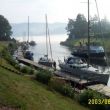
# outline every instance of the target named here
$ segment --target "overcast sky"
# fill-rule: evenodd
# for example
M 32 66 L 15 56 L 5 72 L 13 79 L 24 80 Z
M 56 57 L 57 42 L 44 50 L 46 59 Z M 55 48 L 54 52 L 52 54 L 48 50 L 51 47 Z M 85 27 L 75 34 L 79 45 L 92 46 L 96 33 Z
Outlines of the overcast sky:
M 45 13 L 47 13 L 48 17 L 48 21 L 52 23 L 57 22 L 67 22 L 68 20 L 68 18 L 75 18 L 78 13 L 81 13 L 87 16 L 87 3 L 81 3 L 83 2 L 87 2 L 87 0 L 0 0 L 0 14 L 4 15 L 9 21 L 9 22 L 14 23 L 27 22 L 27 17 L 30 16 L 30 21 L 33 22 L 45 22 Z M 99 8 L 99 10 L 101 17 L 102 17 L 106 16 L 109 20 L 110 18 L 110 0 L 97 0 Z M 91 15 L 95 14 L 96 13 L 95 0 L 90 0 L 91 4 Z

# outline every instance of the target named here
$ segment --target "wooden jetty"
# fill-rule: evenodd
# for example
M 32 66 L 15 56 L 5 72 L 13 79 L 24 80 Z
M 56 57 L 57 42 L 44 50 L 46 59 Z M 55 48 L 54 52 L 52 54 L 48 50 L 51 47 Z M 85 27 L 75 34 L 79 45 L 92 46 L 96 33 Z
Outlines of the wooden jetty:
M 103 84 L 98 84 L 98 82 L 97 81 L 93 81 L 82 79 L 79 78 L 68 74 L 57 70 L 58 71 L 54 71 L 54 74 L 57 76 L 62 77 L 66 80 L 70 82 L 75 89 L 79 89 L 77 90 L 80 91 L 84 89 L 84 88 L 94 90 L 104 95 L 109 98 L 110 98 L 110 87 L 107 86 Z M 27 59 L 22 58 L 18 58 L 18 62 L 19 61 L 25 64 L 34 66 L 36 68 L 46 70 L 52 70 L 52 68 L 42 65 L 40 65 L 37 63 Z
M 38 69 L 48 70 L 52 70 L 52 68 L 50 67 L 46 67 L 48 66 L 41 65 L 36 62 L 23 58 L 18 57 L 17 59 L 18 61 L 27 65 L 32 66 Z
M 78 78 L 78 77 L 73 76 L 66 73 L 62 72 L 58 70 L 57 70 L 53 72 L 54 74 L 55 75 L 59 77 L 65 78 L 64 79 L 72 84 L 72 86 L 73 86 L 79 89 L 82 89 L 89 85 L 93 84 L 97 84 L 97 82 L 93 81 L 95 82 L 87 80 Z M 31 65 L 37 69 L 48 70 L 53 71 L 53 68 L 38 64 L 38 63 L 27 59 L 21 58 L 17 58 L 19 62 L 23 63 L 30 66 Z
M 107 97 L 110 98 L 110 87 L 107 86 L 102 84 L 97 84 L 93 85 L 87 86 L 87 88 L 93 90 L 97 91 L 97 92 L 102 94 Z
M 92 81 L 83 79 L 76 77 L 73 75 L 71 75 L 67 73 L 59 71 L 55 71 L 54 74 L 57 76 L 62 77 L 69 81 L 72 85 L 72 86 L 77 88 L 81 90 L 82 89 L 83 89 L 87 86 L 99 83 L 96 81 Z

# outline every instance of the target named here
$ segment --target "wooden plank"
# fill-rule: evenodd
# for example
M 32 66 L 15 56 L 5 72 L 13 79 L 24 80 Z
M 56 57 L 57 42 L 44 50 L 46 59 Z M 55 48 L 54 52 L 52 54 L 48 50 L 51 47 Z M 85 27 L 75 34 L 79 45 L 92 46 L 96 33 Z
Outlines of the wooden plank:
M 70 75 L 67 73 L 66 73 L 59 71 L 55 71 L 54 74 L 58 76 L 63 77 L 69 80 L 77 83 L 82 84 L 90 82 L 91 81 L 89 81 L 82 79 L 76 77 L 72 75 Z
M 48 66 L 41 65 L 36 62 L 26 59 L 18 57 L 18 61 L 19 61 L 23 63 L 28 64 L 40 69 L 49 70 L 54 70 L 50 67 L 46 67 Z
M 89 89 L 94 90 L 108 97 L 110 97 L 110 87 L 107 86 L 103 84 L 95 84 L 97 85 L 93 85 L 86 87 Z

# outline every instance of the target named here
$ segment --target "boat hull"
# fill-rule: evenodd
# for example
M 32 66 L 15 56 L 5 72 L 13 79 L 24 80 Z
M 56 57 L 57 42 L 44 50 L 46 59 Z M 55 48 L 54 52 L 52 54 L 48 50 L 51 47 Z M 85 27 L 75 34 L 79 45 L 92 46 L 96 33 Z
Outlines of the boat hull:
M 67 73 L 75 76 L 81 79 L 84 79 L 92 81 L 98 81 L 100 83 L 107 84 L 108 83 L 109 75 L 110 74 L 98 74 L 100 73 L 93 71 L 95 72 L 87 70 L 86 70 L 79 68 L 73 68 L 66 64 L 62 64 L 64 63 L 60 64 L 59 65 L 61 69 L 61 71 L 67 72 Z
M 103 52 L 99 52 L 101 53 L 90 53 L 90 58 L 102 58 L 102 60 L 105 56 L 105 53 Z M 73 52 L 72 55 L 85 58 L 88 58 L 88 53 L 78 52 Z
M 103 52 L 101 53 L 90 53 L 90 62 L 94 64 L 100 65 L 101 66 L 106 66 L 107 64 L 106 60 L 105 59 L 105 53 Z M 87 53 L 84 53 L 75 52 L 71 53 L 71 54 L 77 57 L 80 57 L 83 61 L 85 58 L 86 62 L 88 60 L 88 56 Z
M 37 63 L 45 66 L 52 67 L 53 67 L 53 62 L 47 62 L 40 61 Z
M 26 51 L 24 54 L 24 58 L 28 59 L 33 61 L 33 53 L 30 51 Z

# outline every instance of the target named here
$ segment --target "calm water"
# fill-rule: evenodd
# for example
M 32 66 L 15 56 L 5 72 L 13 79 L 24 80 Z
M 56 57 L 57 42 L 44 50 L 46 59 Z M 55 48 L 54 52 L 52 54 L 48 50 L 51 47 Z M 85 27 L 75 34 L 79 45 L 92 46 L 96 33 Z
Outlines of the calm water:
M 53 59 L 56 61 L 57 65 L 57 69 L 58 67 L 58 60 L 61 59 L 59 60 L 64 61 L 64 57 L 70 56 L 71 54 L 71 52 L 68 47 L 64 46 L 61 46 L 60 43 L 61 41 L 65 41 L 66 40 L 68 36 L 66 35 L 52 35 L 51 38 L 51 43 L 52 47 Z M 30 49 L 34 54 L 34 61 L 37 62 L 38 62 L 39 58 L 43 57 L 46 53 L 46 40 L 45 36 L 31 36 L 30 39 L 30 41 L 33 40 L 37 43 L 37 45 L 33 47 L 30 47 Z M 108 71 L 108 68 L 104 67 L 101 67 L 97 66 L 97 69 L 98 67 L 101 71 L 106 73 Z M 25 41 L 28 39 L 25 37 L 17 37 L 17 40 L 21 41 Z M 108 86 L 110 86 L 110 79 L 108 82 Z M 49 56 L 50 58 L 50 53 Z M 109 69 L 110 70 L 110 67 Z
M 56 62 L 58 66 L 58 60 L 60 59 L 62 61 L 65 59 L 63 58 L 71 55 L 71 53 L 68 47 L 64 46 L 61 46 L 60 43 L 61 41 L 65 41 L 66 40 L 68 36 L 66 35 L 52 35 L 50 39 L 51 39 L 51 43 L 52 49 L 53 58 Z M 30 41 L 33 40 L 37 43 L 37 45 L 33 47 L 30 47 L 30 49 L 34 54 L 34 60 L 36 63 L 39 59 L 39 58 L 43 57 L 46 53 L 46 40 L 45 36 L 31 36 L 30 39 Z M 26 37 L 18 37 L 16 38 L 20 41 L 25 41 L 27 40 Z M 50 51 L 49 53 L 49 58 L 50 56 Z

